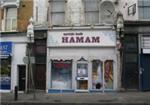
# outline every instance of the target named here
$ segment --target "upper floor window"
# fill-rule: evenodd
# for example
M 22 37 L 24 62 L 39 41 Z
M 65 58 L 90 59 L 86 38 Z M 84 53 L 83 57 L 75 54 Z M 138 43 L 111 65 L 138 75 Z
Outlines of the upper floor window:
M 95 24 L 99 23 L 99 1 L 97 0 L 84 0 L 85 14 L 85 24 Z
M 4 20 L 5 24 L 5 31 L 16 31 L 17 27 L 17 8 L 6 8 L 5 11 L 5 16 Z
M 51 14 L 50 19 L 51 17 L 50 21 L 51 19 L 51 24 L 54 25 L 63 25 L 65 22 L 65 0 L 51 0 L 50 3 L 50 8 Z
M 139 12 L 139 18 L 141 19 L 145 19 L 148 20 L 146 19 L 150 20 L 150 1 L 148 0 L 143 0 L 138 2 Z

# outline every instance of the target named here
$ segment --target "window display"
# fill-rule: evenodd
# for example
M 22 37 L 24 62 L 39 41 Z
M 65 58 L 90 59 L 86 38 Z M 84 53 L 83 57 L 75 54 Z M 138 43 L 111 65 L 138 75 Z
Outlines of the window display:
M 102 62 L 99 60 L 93 60 L 92 63 L 92 89 L 102 89 L 103 84 L 102 81 L 103 75 L 102 77 L 103 72 L 102 67 Z
M 88 75 L 88 65 L 85 63 L 81 63 L 77 64 L 77 76 L 80 77 L 87 77 Z
M 52 70 L 51 74 L 51 78 L 52 80 L 51 85 L 53 89 L 71 89 L 72 87 L 71 88 L 72 84 L 71 86 L 72 82 L 72 62 L 71 60 L 63 61 L 58 61 L 54 60 L 52 61 L 51 72 Z
M 104 66 L 104 70 L 105 68 L 104 73 L 105 87 L 105 89 L 113 89 L 113 61 L 111 60 L 107 60 L 106 62 L 105 60 Z
M 0 89 L 5 90 L 10 90 L 11 84 L 11 62 L 10 58 L 6 58 L 8 59 L 0 59 L 0 65 L 1 63 L 0 70 Z

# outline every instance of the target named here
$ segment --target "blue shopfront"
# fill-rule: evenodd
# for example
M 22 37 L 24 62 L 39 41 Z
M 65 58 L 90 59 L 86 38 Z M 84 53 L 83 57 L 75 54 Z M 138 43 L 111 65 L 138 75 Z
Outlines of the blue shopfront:
M 0 89 L 1 91 L 6 90 L 10 90 L 11 88 L 11 62 L 12 48 L 12 42 L 0 42 L 0 60 L 1 66 L 0 67 L 1 71 L 0 74 L 1 72 L 0 79 Z

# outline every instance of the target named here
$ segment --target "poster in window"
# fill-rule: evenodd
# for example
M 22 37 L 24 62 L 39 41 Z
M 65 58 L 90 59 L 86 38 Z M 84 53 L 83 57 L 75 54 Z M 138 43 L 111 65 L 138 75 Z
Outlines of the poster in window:
M 11 64 L 9 59 L 1 59 L 1 60 L 0 64 L 1 62 L 0 70 L 0 89 L 3 90 L 10 90 L 11 84 L 11 74 L 10 76 L 11 72 L 11 65 L 9 64 Z
M 101 75 L 103 74 L 102 70 L 103 72 L 102 67 L 102 62 L 99 60 L 93 60 L 92 65 L 92 89 L 102 89 L 103 84 L 102 81 L 103 76 Z
M 105 85 L 104 83 L 105 89 L 113 89 L 113 61 L 111 60 L 107 60 L 106 62 L 105 60 L 104 67 L 104 75 Z
M 85 63 L 81 63 L 77 64 L 77 76 L 80 77 L 87 77 L 88 75 L 88 67 L 86 66 L 89 66 Z

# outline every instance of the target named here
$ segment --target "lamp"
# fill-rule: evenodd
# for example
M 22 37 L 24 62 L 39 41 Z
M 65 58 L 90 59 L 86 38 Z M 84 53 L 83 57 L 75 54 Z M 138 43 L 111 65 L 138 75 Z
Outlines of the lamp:
M 124 23 L 123 14 L 120 12 L 118 12 L 117 17 L 117 22 L 116 23 L 117 27 L 117 31 L 119 34 L 118 38 L 120 39 L 124 37 L 124 33 L 123 35 L 124 29 Z
M 31 51 L 32 53 L 32 45 L 34 42 L 34 32 L 33 21 L 32 16 L 29 21 L 29 24 L 27 28 L 27 32 L 28 44 L 28 75 L 29 77 L 28 78 L 29 80 L 28 79 L 29 84 L 28 84 L 29 86 L 30 82 L 29 83 L 30 77 L 31 79 L 31 80 L 33 88 L 34 93 L 33 96 L 34 100 L 36 96 L 35 95 L 35 87 L 33 73 L 33 67 L 32 69 L 33 60 L 30 58 L 34 58 L 30 55 L 32 55 Z M 30 89 L 30 86 L 29 87 Z
M 32 16 L 29 21 L 29 24 L 27 28 L 27 36 L 29 43 L 34 43 L 34 32 L 33 21 Z
M 120 76 L 120 88 L 121 86 L 122 81 L 121 81 L 123 69 L 124 55 L 124 45 L 123 41 L 124 35 L 124 23 L 123 14 L 119 11 L 117 14 L 116 28 L 117 34 L 118 32 L 117 37 L 117 42 L 119 43 L 117 43 L 119 51 L 118 56 L 119 59 L 118 60 L 120 71 L 121 75 Z

